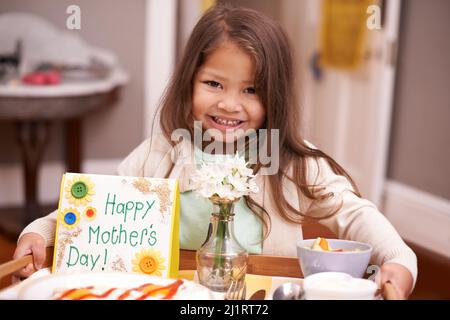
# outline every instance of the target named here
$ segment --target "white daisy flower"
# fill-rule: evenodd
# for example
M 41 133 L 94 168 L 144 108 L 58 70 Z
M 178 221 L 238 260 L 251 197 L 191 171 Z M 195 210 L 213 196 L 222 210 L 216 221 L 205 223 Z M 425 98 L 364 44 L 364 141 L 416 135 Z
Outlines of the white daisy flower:
M 248 167 L 244 157 L 240 157 L 237 153 L 234 157 L 231 157 L 224 160 L 217 160 L 211 163 L 202 163 L 201 167 L 195 173 L 191 178 L 193 185 L 193 189 L 200 193 L 204 197 L 208 197 L 217 196 L 224 199 L 234 200 L 248 194 L 258 192 L 259 190 L 254 180 L 256 176 L 253 173 L 252 169 Z

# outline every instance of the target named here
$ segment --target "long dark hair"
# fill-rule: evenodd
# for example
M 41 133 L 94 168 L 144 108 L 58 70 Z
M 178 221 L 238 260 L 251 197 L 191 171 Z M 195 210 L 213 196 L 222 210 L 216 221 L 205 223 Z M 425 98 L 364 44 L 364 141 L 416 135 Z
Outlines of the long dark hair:
M 297 99 L 292 55 L 288 38 L 282 28 L 270 18 L 256 11 L 245 8 L 234 8 L 227 5 L 218 5 L 210 9 L 203 15 L 194 28 L 172 78 L 167 88 L 160 107 L 160 125 L 164 135 L 174 145 L 171 135 L 174 130 L 180 128 L 188 129 L 193 137 L 194 119 L 192 113 L 193 81 L 199 68 L 205 60 L 206 56 L 226 40 L 233 41 L 253 57 L 256 65 L 255 87 L 262 104 L 266 110 L 265 128 L 269 133 L 271 129 L 279 129 L 279 169 L 277 173 L 269 176 L 271 195 L 280 215 L 287 220 L 298 223 L 302 222 L 309 216 L 297 208 L 292 207 L 286 199 L 282 191 L 283 179 L 287 178 L 297 186 L 303 195 L 313 201 L 321 201 L 334 195 L 329 192 L 324 194 L 325 187 L 307 183 L 308 167 L 307 162 L 311 157 L 317 160 L 324 158 L 335 173 L 344 176 L 351 182 L 355 193 L 359 196 L 359 191 L 351 178 L 342 167 L 322 151 L 309 147 L 302 137 L 299 128 L 300 118 L 299 105 Z M 263 215 L 268 213 L 249 197 L 245 197 L 248 207 L 264 222 Z M 263 165 L 259 162 L 253 166 L 254 172 L 258 172 Z M 338 211 L 338 206 L 332 212 L 321 218 L 328 217 Z M 271 225 L 264 224 L 267 236 Z M 292 171 L 288 174 L 289 167 Z

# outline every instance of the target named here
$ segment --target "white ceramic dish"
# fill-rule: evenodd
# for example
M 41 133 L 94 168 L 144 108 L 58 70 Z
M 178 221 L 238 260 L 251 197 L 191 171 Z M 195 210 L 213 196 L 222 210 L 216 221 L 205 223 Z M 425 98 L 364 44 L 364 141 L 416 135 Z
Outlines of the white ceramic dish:
M 117 273 L 85 273 L 81 274 L 54 274 L 45 276 L 32 280 L 21 288 L 18 294 L 18 299 L 29 300 L 45 300 L 52 299 L 56 291 L 60 291 L 63 289 L 77 288 L 91 286 L 103 288 L 109 288 L 130 289 L 148 283 L 162 286 L 171 284 L 175 280 L 165 278 L 155 277 L 137 274 Z M 183 284 L 179 288 L 173 299 L 178 300 L 182 300 L 186 299 L 193 300 L 209 300 L 214 299 L 212 292 L 205 287 L 191 281 L 183 280 Z
M 376 283 L 370 280 L 351 277 L 351 276 L 345 273 L 335 272 L 323 272 L 311 275 L 305 278 L 303 284 L 304 294 L 306 300 L 374 300 L 378 287 Z

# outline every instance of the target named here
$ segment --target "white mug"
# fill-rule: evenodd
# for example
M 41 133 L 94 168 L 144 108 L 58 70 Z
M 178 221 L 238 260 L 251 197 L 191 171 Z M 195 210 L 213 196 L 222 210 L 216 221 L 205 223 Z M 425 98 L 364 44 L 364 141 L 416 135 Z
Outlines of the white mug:
M 307 300 L 371 300 L 375 299 L 375 295 L 378 288 L 377 284 L 371 280 L 355 278 L 345 273 L 335 272 L 324 272 L 311 275 L 305 278 L 303 283 L 304 297 Z

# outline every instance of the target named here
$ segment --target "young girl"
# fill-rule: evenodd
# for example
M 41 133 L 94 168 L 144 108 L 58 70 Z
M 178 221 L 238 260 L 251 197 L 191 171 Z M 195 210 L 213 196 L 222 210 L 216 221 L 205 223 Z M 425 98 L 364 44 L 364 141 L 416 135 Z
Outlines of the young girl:
M 208 203 L 200 200 L 189 188 L 189 178 L 199 158 L 205 161 L 226 155 L 206 153 L 202 146 L 194 146 L 192 140 L 172 141 L 171 136 L 176 129 L 184 129 L 194 136 L 194 121 L 201 121 L 203 130 L 215 129 L 214 140 L 231 144 L 229 132 L 253 129 L 279 130 L 278 141 L 272 141 L 270 134 L 265 138 L 267 145 L 278 147 L 279 162 L 275 174 L 263 175 L 264 164 L 259 159 L 253 166 L 260 192 L 237 203 L 235 229 L 237 236 L 250 253 L 296 256 L 296 241 L 303 238 L 301 223 L 315 218 L 341 238 L 365 242 L 373 246 L 373 263 L 382 267 L 377 279 L 383 283 L 389 280 L 405 299 L 412 291 L 417 275 L 417 263 L 415 254 L 402 240 L 393 227 L 372 203 L 361 198 L 351 178 L 334 160 L 302 139 L 299 132 L 299 117 L 291 54 L 287 37 L 279 25 L 264 15 L 249 9 L 216 6 L 205 13 L 194 29 L 178 67 L 168 87 L 161 105 L 159 123 L 162 134 L 154 133 L 131 153 L 119 166 L 118 175 L 178 178 L 180 182 L 181 212 L 180 244 L 183 249 L 198 249 L 204 240 L 208 229 L 210 210 Z M 26 277 L 43 265 L 46 246 L 53 246 L 56 211 L 33 222 L 20 235 L 14 258 L 33 253 L 35 263 L 24 268 L 17 276 Z

